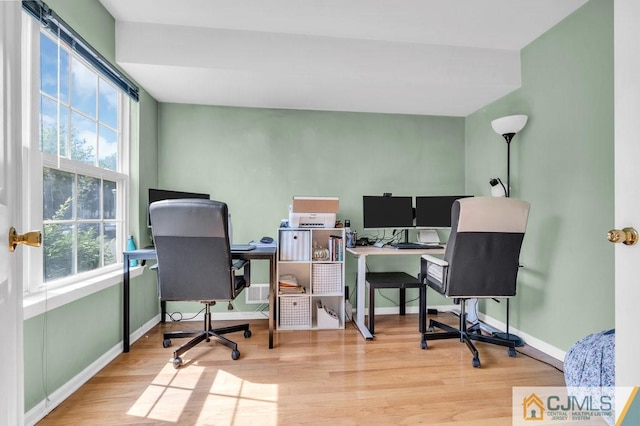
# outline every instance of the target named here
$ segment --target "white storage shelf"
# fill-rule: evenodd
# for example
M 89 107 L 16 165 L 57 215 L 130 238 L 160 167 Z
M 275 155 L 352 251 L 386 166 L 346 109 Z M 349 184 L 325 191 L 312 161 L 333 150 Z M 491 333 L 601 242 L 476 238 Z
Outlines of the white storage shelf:
M 279 238 L 278 257 L 278 277 L 287 277 L 289 281 L 293 275 L 298 284 L 305 290 L 301 293 L 286 293 L 278 291 L 277 302 L 277 324 L 279 329 L 335 329 L 344 328 L 344 230 L 337 228 L 279 228 L 278 233 Z

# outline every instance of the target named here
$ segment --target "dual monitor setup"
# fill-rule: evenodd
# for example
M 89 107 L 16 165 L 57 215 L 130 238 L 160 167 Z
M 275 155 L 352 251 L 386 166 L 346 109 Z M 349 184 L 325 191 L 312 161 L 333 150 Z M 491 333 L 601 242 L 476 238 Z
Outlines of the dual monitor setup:
M 439 240 L 436 229 L 446 229 L 451 227 L 451 209 L 455 200 L 469 196 L 466 195 L 422 196 L 415 196 L 415 209 L 413 202 L 414 196 L 393 196 L 389 194 L 381 196 L 363 196 L 363 229 L 368 230 L 377 230 L 392 229 L 405 231 L 405 242 L 408 243 L 408 228 L 415 228 L 421 231 L 421 242 L 438 244 Z
M 434 243 L 438 242 L 437 234 L 434 229 L 445 229 L 451 227 L 451 207 L 456 199 L 468 197 L 465 195 L 431 196 L 415 196 L 415 209 L 412 196 L 393 196 L 389 194 L 381 196 L 363 196 L 363 229 L 368 230 L 377 230 L 392 229 L 405 231 L 405 242 L 408 242 L 408 228 L 414 228 L 424 231 L 420 233 L 423 242 Z M 187 198 L 210 199 L 210 194 L 149 188 L 148 205 L 156 201 L 171 199 L 183 199 Z M 151 229 L 151 222 L 150 215 L 148 215 L 148 225 Z

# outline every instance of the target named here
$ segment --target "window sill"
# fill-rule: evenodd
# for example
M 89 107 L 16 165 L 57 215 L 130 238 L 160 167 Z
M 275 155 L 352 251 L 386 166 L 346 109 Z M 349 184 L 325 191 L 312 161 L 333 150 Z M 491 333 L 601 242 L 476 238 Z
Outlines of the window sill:
M 27 295 L 23 299 L 23 318 L 26 320 L 60 307 L 115 285 L 122 283 L 123 270 L 116 270 L 100 276 L 85 280 L 81 282 L 39 292 Z M 130 277 L 133 278 L 142 275 L 145 267 L 139 266 L 130 268 Z

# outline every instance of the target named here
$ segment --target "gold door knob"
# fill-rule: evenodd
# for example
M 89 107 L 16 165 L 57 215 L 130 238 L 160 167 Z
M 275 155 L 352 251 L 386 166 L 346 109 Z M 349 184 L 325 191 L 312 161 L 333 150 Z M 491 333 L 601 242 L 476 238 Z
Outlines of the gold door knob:
M 16 247 L 20 244 L 24 244 L 35 247 L 40 247 L 42 242 L 42 235 L 40 231 L 34 231 L 28 232 L 24 234 L 17 234 L 17 233 L 14 227 L 11 227 L 9 233 L 9 251 L 14 252 Z
M 613 243 L 618 243 L 622 242 L 626 245 L 635 245 L 638 241 L 638 232 L 632 227 L 627 227 L 620 230 L 614 229 L 609 231 L 607 235 L 608 240 Z

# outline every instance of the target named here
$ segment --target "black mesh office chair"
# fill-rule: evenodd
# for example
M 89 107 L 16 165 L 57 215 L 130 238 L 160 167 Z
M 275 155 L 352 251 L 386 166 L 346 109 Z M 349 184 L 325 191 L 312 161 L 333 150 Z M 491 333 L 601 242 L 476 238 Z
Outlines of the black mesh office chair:
M 426 301 L 427 286 L 448 297 L 460 302 L 459 329 L 434 320 L 430 320 L 427 332 L 422 334 L 421 347 L 426 350 L 428 340 L 456 338 L 467 344 L 473 355 L 473 367 L 481 367 L 478 352 L 472 341 L 479 341 L 508 347 L 509 356 L 516 356 L 515 342 L 508 340 L 482 334 L 479 326 L 467 329 L 465 308 L 466 300 L 474 298 L 509 298 L 515 296 L 520 253 L 528 217 L 529 203 L 511 198 L 474 197 L 456 200 L 452 207 L 452 228 L 443 259 L 429 254 L 421 258 L 421 279 L 427 285 L 420 288 Z M 432 332 L 436 328 L 444 330 L 444 332 Z
M 246 261 L 234 261 L 231 256 L 228 229 L 228 209 L 225 203 L 211 200 L 197 199 L 177 199 L 154 202 L 150 206 L 150 212 L 155 245 L 157 254 L 158 276 L 161 301 L 199 301 L 205 304 L 204 326 L 202 330 L 192 331 L 164 332 L 163 347 L 170 347 L 172 338 L 196 337 L 175 350 L 173 362 L 175 369 L 182 365 L 181 355 L 202 341 L 210 341 L 211 336 L 232 349 L 232 359 L 237 360 L 240 356 L 237 344 L 221 335 L 242 330 L 246 339 L 252 335 L 248 324 L 212 329 L 210 307 L 218 301 L 232 301 L 246 287 L 250 285 L 250 263 Z M 243 275 L 236 274 L 242 268 Z

